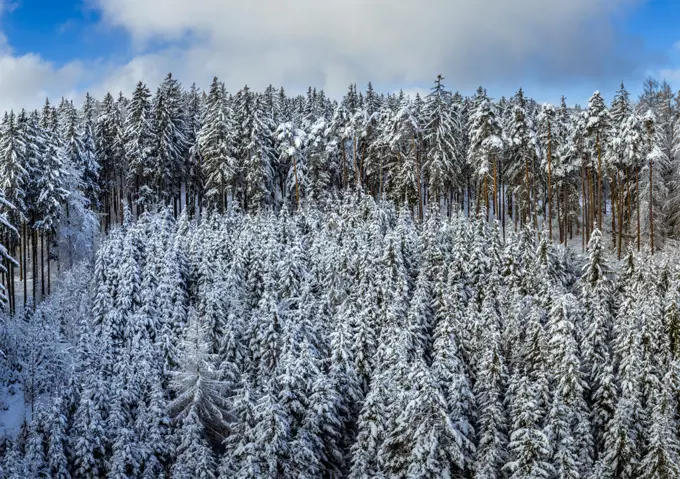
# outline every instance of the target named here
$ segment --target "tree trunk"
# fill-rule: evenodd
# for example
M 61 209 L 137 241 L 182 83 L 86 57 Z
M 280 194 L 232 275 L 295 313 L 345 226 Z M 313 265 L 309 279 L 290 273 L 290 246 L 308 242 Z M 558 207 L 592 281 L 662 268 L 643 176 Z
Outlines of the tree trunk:
M 422 186 L 422 170 L 420 162 L 420 157 L 418 149 L 416 144 L 415 135 L 412 139 L 412 146 L 416 157 L 417 179 L 418 208 L 418 215 L 420 220 L 422 220 L 424 215 L 423 207 Z
M 581 193 L 582 199 L 581 204 L 583 229 L 582 234 L 582 251 L 585 252 L 585 245 L 587 238 L 588 233 L 587 228 L 588 230 L 587 206 L 586 183 L 586 179 L 584 159 L 582 157 L 582 166 L 581 170 L 582 174 L 581 189 Z
M 33 270 L 33 276 L 32 283 L 34 307 L 37 303 L 37 291 L 38 269 L 38 234 L 37 230 L 33 230 L 32 234 L 33 250 L 33 256 L 32 260 Z
M 50 295 L 51 293 L 51 283 L 50 250 L 50 244 L 51 234 L 48 233 L 47 236 L 46 246 L 47 264 L 47 294 Z
M 531 213 L 530 209 L 531 201 L 531 194 L 529 182 L 529 169 L 528 160 L 525 155 L 525 198 L 523 199 L 522 218 L 521 227 L 530 219 Z M 527 209 L 529 210 L 527 216 Z
M 488 176 L 486 175 L 484 176 L 483 191 L 483 195 L 485 206 L 486 221 L 488 222 L 489 220 L 489 213 L 490 207 L 489 209 L 488 194 Z
M 299 202 L 300 204 L 299 195 L 299 188 L 297 171 L 296 160 L 295 155 L 293 155 L 293 162 L 294 170 L 295 184 L 296 204 L 296 205 L 299 209 Z
M 40 265 L 41 287 L 41 301 L 45 296 L 45 272 L 44 263 L 45 259 L 44 248 L 44 233 L 41 232 L 39 237 L 40 241 Z
M 356 179 L 356 184 L 357 186 L 361 186 L 361 182 L 360 173 L 358 166 L 357 157 L 357 145 L 356 132 L 354 135 L 353 144 L 354 142 L 353 149 L 353 157 L 354 167 Z
M 495 154 L 493 157 L 493 213 L 495 218 L 499 217 L 498 216 L 499 208 L 497 208 L 497 189 L 498 185 L 497 172 L 497 164 Z
M 22 222 L 23 240 L 24 245 L 23 250 L 23 292 L 24 296 L 23 300 L 24 310 L 27 305 L 27 274 L 28 252 L 28 244 L 27 229 L 26 222 L 24 221 Z
M 568 196 L 566 188 L 563 188 L 562 194 L 563 196 L 564 211 L 563 215 L 564 219 L 564 226 L 563 230 L 564 234 L 564 246 L 566 247 L 568 243 L 568 232 L 570 221 L 570 219 L 567 200 Z
M 348 173 L 347 162 L 345 144 L 344 139 L 343 138 L 342 145 L 343 169 L 343 188 L 347 188 L 348 182 Z
M 551 242 L 553 238 L 552 229 L 552 193 L 551 184 L 552 180 L 551 175 L 551 129 L 549 121 L 548 123 L 548 143 L 547 160 L 548 174 L 547 178 L 548 200 L 548 214 L 549 236 Z
M 632 189 L 633 185 L 632 176 L 632 167 L 628 169 L 627 178 L 627 202 L 628 216 L 627 227 L 628 237 L 632 239 L 632 221 L 633 217 L 632 208 Z
M 561 202 L 559 198 L 560 198 L 560 187 L 557 187 L 558 194 L 557 195 L 557 199 L 556 206 L 557 212 L 558 228 L 559 244 L 561 244 L 563 240 L 563 224 Z
M 624 194 L 623 193 L 625 190 L 623 182 L 623 178 L 621 184 L 619 188 L 619 203 L 618 210 L 619 224 L 618 239 L 617 256 L 620 261 L 621 258 L 622 251 L 623 229 L 624 229 L 623 224 Z M 617 180 L 618 178 L 618 171 L 617 173 Z
M 597 185 L 598 193 L 598 228 L 602 229 L 603 227 L 602 219 L 604 196 L 603 191 L 603 181 L 601 167 L 601 151 L 600 138 L 600 134 L 598 131 L 597 136 L 597 144 L 598 166 L 598 187 Z
M 618 186 L 617 182 L 618 178 L 618 172 L 614 177 L 612 182 L 610 182 L 611 188 L 611 212 L 612 220 L 611 218 L 612 230 L 612 239 L 614 248 L 616 248 L 617 243 L 616 220 L 616 210 L 618 206 L 617 198 L 618 190 Z
M 499 200 L 501 202 L 500 207 L 501 205 L 502 230 L 503 235 L 503 239 L 505 242 L 506 232 L 505 234 L 506 222 L 505 213 L 506 205 L 505 207 L 506 201 L 504 187 L 503 181 L 502 183 L 501 181 L 500 190 L 501 192 Z
M 640 252 L 641 246 L 641 239 L 640 216 L 640 206 L 639 183 L 639 173 L 637 170 L 635 174 L 636 190 L 636 203 L 637 225 L 637 251 Z
M 649 211 L 650 235 L 650 242 L 651 254 L 654 255 L 654 230 L 653 207 L 653 160 L 650 156 L 649 165 L 649 179 L 650 183 L 649 190 Z

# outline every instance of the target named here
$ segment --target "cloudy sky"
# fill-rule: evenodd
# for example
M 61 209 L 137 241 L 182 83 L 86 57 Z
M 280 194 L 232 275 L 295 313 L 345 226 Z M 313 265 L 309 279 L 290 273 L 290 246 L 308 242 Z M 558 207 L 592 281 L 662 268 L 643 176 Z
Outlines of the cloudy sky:
M 140 78 L 153 88 L 170 70 L 184 83 L 207 87 L 214 74 L 224 80 L 231 92 L 246 84 L 260 90 L 270 83 L 296 93 L 310 85 L 325 89 L 331 95 L 342 95 L 351 81 L 364 86 L 370 79 L 378 90 L 386 91 L 402 88 L 410 92 L 427 90 L 436 74 L 443 73 L 448 87 L 468 94 L 481 84 L 494 96 L 510 95 L 520 86 L 538 101 L 558 101 L 562 93 L 572 102 L 584 103 L 594 90 L 601 90 L 609 98 L 622 80 L 635 93 L 648 75 L 669 79 L 674 88 L 680 88 L 680 1 L 672 0 L 0 0 L 0 109 L 39 106 L 46 97 L 70 96 L 79 102 L 86 90 L 100 97 L 107 91 L 128 93 Z

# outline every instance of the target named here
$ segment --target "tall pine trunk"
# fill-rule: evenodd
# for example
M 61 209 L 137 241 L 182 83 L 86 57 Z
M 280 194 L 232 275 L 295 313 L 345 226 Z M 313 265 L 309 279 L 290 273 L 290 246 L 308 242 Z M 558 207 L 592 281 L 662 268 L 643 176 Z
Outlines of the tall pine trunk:
M 23 260 L 22 264 L 23 268 L 23 292 L 24 296 L 23 300 L 24 310 L 27 305 L 27 298 L 28 294 L 27 285 L 27 274 L 28 252 L 28 247 L 27 226 L 25 220 L 22 223 L 22 238 L 24 246 L 23 249 Z
M 650 235 L 650 242 L 651 254 L 654 255 L 654 230 L 653 207 L 653 160 L 650 156 L 649 165 L 649 183 L 650 181 L 649 190 L 649 211 Z
M 636 195 L 636 202 L 637 224 L 637 251 L 640 252 L 641 248 L 641 236 L 640 213 L 640 206 L 639 183 L 639 173 L 636 169 L 635 177 Z
M 601 153 L 600 134 L 598 131 L 597 136 L 597 144 L 598 166 L 598 181 L 597 190 L 598 200 L 597 198 L 598 206 L 598 228 L 603 229 L 603 225 L 602 218 L 604 197 L 603 188 L 603 182 L 601 164 Z
M 551 157 L 551 152 L 552 148 L 551 141 L 551 126 L 548 121 L 548 143 L 547 160 L 548 174 L 547 178 L 548 198 L 548 214 L 549 236 L 551 242 L 553 238 L 552 225 L 552 180 Z
M 619 260 L 621 259 L 622 249 L 623 235 L 623 231 L 624 227 L 623 222 L 624 196 L 625 186 L 623 183 L 623 177 L 619 190 L 619 194 L 618 219 L 619 217 L 618 224 L 619 228 L 618 235 L 618 239 L 617 256 Z M 617 180 L 618 178 L 618 171 L 617 173 Z

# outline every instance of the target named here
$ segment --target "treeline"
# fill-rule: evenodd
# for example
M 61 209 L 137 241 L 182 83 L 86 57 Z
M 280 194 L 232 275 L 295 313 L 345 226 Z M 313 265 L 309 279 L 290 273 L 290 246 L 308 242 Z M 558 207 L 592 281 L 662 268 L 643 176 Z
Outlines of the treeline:
M 599 230 L 592 231 L 586 259 L 581 260 L 528 226 L 503 238 L 499 224 L 455 214 L 450 218 L 431 207 L 424 222 L 414 222 L 410 211 L 364 196 L 328 203 L 325 211 L 304 206 L 292 215 L 285 206 L 279 215 L 212 214 L 190 222 L 185 214 L 176 222 L 170 209 L 113 228 L 97 253 L 94 267 L 80 266 L 47 301 L 2 323 L 2 371 L 13 371 L 29 397 L 41 397 L 30 425 L 3 446 L 3 477 L 318 478 L 322 477 L 477 478 L 680 478 L 678 423 L 680 375 L 680 273 L 676 253 L 636 256 L 631 247 L 617 272 L 610 269 Z
M 586 108 L 536 104 L 520 90 L 511 98 L 491 99 L 482 87 L 470 98 L 448 91 L 439 75 L 427 97 L 376 93 L 370 84 L 365 92 L 352 85 L 338 102 L 311 88 L 306 95 L 290 96 L 271 86 L 259 93 L 246 87 L 233 94 L 216 77 L 208 91 L 183 87 L 169 74 L 154 93 L 140 81 L 131 97 L 106 95 L 101 101 L 87 95 L 80 109 L 64 98 L 56 107 L 47 102 L 41 112 L 7 112 L 0 128 L 0 192 L 4 197 L 0 211 L 15 229 L 3 228 L 4 282 L 10 311 L 16 310 L 17 297 L 35 301 L 50 291 L 50 265 L 55 262 L 57 267 L 91 253 L 98 221 L 103 232 L 122 222 L 125 203 L 133 216 L 168 205 L 176 218 L 185 209 L 191 218 L 207 211 L 241 210 L 253 212 L 322 201 L 349 189 L 410 206 L 420 220 L 433 203 L 449 214 L 457 210 L 499 219 L 504 234 L 508 220 L 515 232 L 528 223 L 539 229 L 546 225 L 550 238 L 564 242 L 581 234 L 583 249 L 597 226 L 611 236 L 620 257 L 630 243 L 640 250 L 643 239 L 655 253 L 666 238 L 678 235 L 678 127 L 679 101 L 667 84 L 648 80 L 640 98 L 634 103 L 622 85 L 609 106 L 598 92 L 593 95 Z

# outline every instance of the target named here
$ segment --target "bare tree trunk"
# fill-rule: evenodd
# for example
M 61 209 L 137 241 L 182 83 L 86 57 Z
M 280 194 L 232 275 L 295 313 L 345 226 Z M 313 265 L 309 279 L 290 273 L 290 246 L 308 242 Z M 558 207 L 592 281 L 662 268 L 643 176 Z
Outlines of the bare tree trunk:
M 582 158 L 582 169 L 581 167 L 582 177 L 581 187 L 582 197 L 581 205 L 583 229 L 582 233 L 582 251 L 585 252 L 585 244 L 587 239 L 588 231 L 587 205 L 586 184 L 586 177 L 584 160 Z
M 380 197 L 381 201 L 383 198 L 383 157 L 381 154 L 380 161 L 380 165 L 379 186 L 379 192 Z
M 420 157 L 419 152 L 417 148 L 415 136 L 412 139 L 412 145 L 414 153 L 416 157 L 416 166 L 417 170 L 416 173 L 417 183 L 418 205 L 418 217 L 422 221 L 424 213 L 423 208 L 422 185 L 422 170 L 420 162 Z
M 297 171 L 296 160 L 295 155 L 293 155 L 293 162 L 294 170 L 295 184 L 296 204 L 297 207 L 299 208 L 300 201 L 299 196 L 299 188 Z
M 45 272 L 44 263 L 45 259 L 44 248 L 44 233 L 40 232 L 40 265 L 41 287 L 41 301 L 45 296 Z
M 343 168 L 343 188 L 347 188 L 348 182 L 348 173 L 347 162 L 345 144 L 344 140 L 343 138 L 342 146 Z
M 531 214 L 530 208 L 531 202 L 531 192 L 529 182 L 529 169 L 528 160 L 525 156 L 525 199 L 522 201 L 526 204 L 523 205 L 522 226 L 530 220 Z M 527 208 L 528 210 L 528 216 L 527 213 Z
M 497 202 L 497 187 L 498 183 L 497 174 L 497 167 L 496 158 L 494 154 L 493 159 L 493 213 L 495 218 L 497 218 L 499 209 L 498 209 L 496 204 Z
M 46 246 L 47 260 L 47 294 L 50 295 L 51 293 L 51 279 L 50 256 L 50 242 L 51 234 L 48 233 L 47 236 Z
M 632 176 L 632 168 L 629 168 L 627 175 L 627 205 L 628 213 L 627 230 L 629 241 L 632 236 L 632 221 L 633 217 L 632 208 L 632 189 L 633 185 Z
M 587 239 L 588 243 L 592 234 L 595 228 L 596 209 L 594 189 L 595 188 L 593 175 L 593 171 L 588 171 L 587 178 L 588 182 L 589 204 L 589 214 L 590 222 L 589 235 Z M 599 228 L 599 224 L 597 227 Z
M 485 206 L 486 221 L 488 222 L 489 220 L 489 213 L 490 207 L 489 209 L 488 192 L 488 179 L 487 175 L 484 176 L 483 189 L 483 194 Z
M 359 186 L 361 185 L 360 171 L 359 171 L 357 159 L 357 144 L 356 133 L 355 133 L 353 141 L 354 145 L 353 146 L 353 157 L 354 167 L 356 178 L 356 185 Z
M 37 230 L 33 230 L 32 234 L 33 250 L 33 256 L 32 260 L 33 270 L 32 287 L 34 306 L 37 304 L 37 291 L 38 269 L 38 234 Z
M 501 192 L 499 200 L 501 203 L 501 207 L 502 229 L 503 239 L 505 242 L 506 232 L 505 233 L 506 226 L 506 216 L 505 212 L 506 208 L 506 200 L 503 182 L 501 180 L 501 185 L 500 190 Z
M 561 188 L 557 187 L 557 200 L 556 202 L 557 212 L 558 228 L 559 244 L 561 244 L 563 240 L 563 227 L 562 210 L 560 198 L 560 189 Z
M 23 263 L 22 261 L 23 269 L 23 290 L 24 296 L 23 301 L 24 309 L 26 308 L 28 295 L 27 290 L 27 274 L 28 252 L 28 246 L 27 228 L 26 223 L 24 220 L 22 223 L 22 227 L 23 235 L 22 233 L 24 247 L 23 248 Z
M 636 197 L 637 225 L 637 251 L 640 252 L 641 246 L 641 238 L 640 215 L 640 206 L 639 183 L 639 173 L 636 169 Z
M 538 193 L 535 176 L 536 175 L 532 175 L 530 179 L 531 181 L 531 194 L 532 198 L 530 203 L 532 212 L 534 226 L 537 235 L 539 234 L 538 227 L 538 200 L 537 202 Z M 532 172 L 535 173 L 536 169 L 535 163 L 536 159 L 536 155 L 532 153 Z
M 617 243 L 616 220 L 616 210 L 618 207 L 617 195 L 618 193 L 618 186 L 617 182 L 618 178 L 618 172 L 613 178 L 613 182 L 610 182 L 611 186 L 611 212 L 612 220 L 611 218 L 612 230 L 612 239 L 614 248 L 616 248 Z
M 649 218 L 650 228 L 650 242 L 651 254 L 654 255 L 654 230 L 653 207 L 653 160 L 650 156 L 649 165 L 649 179 L 650 183 L 649 190 L 649 212 L 650 220 Z
M 564 230 L 563 228 L 564 236 L 564 246 L 566 247 L 568 243 L 568 233 L 570 222 L 568 207 L 567 198 L 568 197 L 566 188 L 563 188 L 562 194 L 563 196 L 564 211 L 563 215 L 564 219 Z
M 603 227 L 602 217 L 603 209 L 604 196 L 603 189 L 603 181 L 601 167 L 601 151 L 600 138 L 600 134 L 598 131 L 597 136 L 597 144 L 598 166 L 598 193 L 598 226 L 601 230 Z
M 548 121 L 548 143 L 547 160 L 548 174 L 547 178 L 548 198 L 548 214 L 549 236 L 551 242 L 553 238 L 552 227 L 552 188 L 551 184 L 552 180 L 551 175 L 552 171 L 551 170 L 551 126 Z
M 618 212 L 619 222 L 618 241 L 617 256 L 620 261 L 621 258 L 622 251 L 623 231 L 624 227 L 623 222 L 624 196 L 623 192 L 625 191 L 624 184 L 623 185 L 623 178 L 619 190 L 619 201 Z M 618 178 L 618 171 L 617 173 L 617 180 Z

